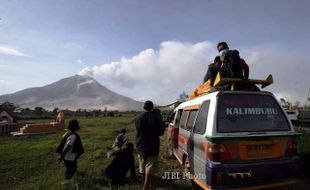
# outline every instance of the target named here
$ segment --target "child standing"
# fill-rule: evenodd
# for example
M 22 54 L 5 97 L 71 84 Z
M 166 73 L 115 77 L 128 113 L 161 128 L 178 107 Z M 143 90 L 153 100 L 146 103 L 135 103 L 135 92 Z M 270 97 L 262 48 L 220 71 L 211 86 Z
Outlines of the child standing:
M 77 159 L 84 153 L 84 149 L 79 136 L 76 132 L 76 131 L 80 129 L 79 122 L 75 119 L 69 121 L 68 130 L 63 136 L 62 140 L 59 145 L 56 152 L 60 154 L 60 156 L 58 159 L 59 161 L 63 160 L 65 165 L 65 179 L 67 180 L 71 179 L 77 168 Z

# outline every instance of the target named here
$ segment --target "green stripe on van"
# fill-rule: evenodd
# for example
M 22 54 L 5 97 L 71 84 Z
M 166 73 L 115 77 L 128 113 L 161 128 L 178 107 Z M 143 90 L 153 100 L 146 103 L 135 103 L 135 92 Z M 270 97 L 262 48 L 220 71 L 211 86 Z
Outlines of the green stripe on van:
M 205 137 L 208 141 L 213 142 L 220 142 L 232 140 L 253 140 L 253 138 L 264 138 L 277 137 L 281 138 L 282 137 L 286 137 L 297 138 L 302 134 L 300 133 L 290 133 L 292 134 L 287 134 L 285 135 L 281 134 L 277 135 L 275 134 L 263 136 L 262 135 L 258 135 L 242 136 L 213 136 L 205 135 Z

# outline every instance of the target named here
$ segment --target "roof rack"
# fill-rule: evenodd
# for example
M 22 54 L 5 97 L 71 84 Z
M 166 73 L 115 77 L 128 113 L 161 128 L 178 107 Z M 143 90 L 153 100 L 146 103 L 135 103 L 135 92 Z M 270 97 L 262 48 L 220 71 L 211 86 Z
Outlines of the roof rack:
M 214 87 L 220 87 L 218 86 L 228 85 L 230 86 L 230 90 L 235 90 L 236 85 L 240 86 L 241 85 L 251 85 L 255 86 L 256 84 L 260 84 L 262 89 L 268 86 L 273 83 L 273 78 L 271 74 L 264 80 L 254 79 L 248 79 L 232 78 L 225 78 L 220 76 L 220 73 L 218 73 L 215 80 L 214 85 Z
M 273 83 L 273 78 L 271 74 L 264 80 L 252 79 L 229 78 L 222 77 L 221 78 L 220 73 L 217 73 L 216 80 L 215 78 L 214 84 L 214 88 L 210 88 L 210 81 L 208 81 L 192 90 L 189 95 L 189 100 L 194 99 L 203 95 L 217 91 L 260 91 L 260 90 L 257 85 L 260 84 L 262 89 L 266 87 Z

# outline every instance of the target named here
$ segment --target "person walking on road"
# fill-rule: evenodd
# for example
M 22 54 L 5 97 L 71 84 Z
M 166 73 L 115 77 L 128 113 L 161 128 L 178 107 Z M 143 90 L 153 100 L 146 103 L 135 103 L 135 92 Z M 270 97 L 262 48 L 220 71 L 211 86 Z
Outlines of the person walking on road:
M 151 187 L 150 183 L 152 174 L 153 176 L 156 171 L 157 165 L 157 158 L 159 154 L 160 140 L 159 136 L 163 135 L 165 130 L 165 125 L 162 119 L 161 113 L 158 109 L 154 109 L 154 105 L 153 102 L 148 100 L 144 104 L 144 108 L 145 112 L 144 112 L 135 118 L 135 125 L 137 133 L 136 136 L 136 144 L 138 156 L 139 166 L 139 171 L 143 176 L 143 190 L 145 190 Z

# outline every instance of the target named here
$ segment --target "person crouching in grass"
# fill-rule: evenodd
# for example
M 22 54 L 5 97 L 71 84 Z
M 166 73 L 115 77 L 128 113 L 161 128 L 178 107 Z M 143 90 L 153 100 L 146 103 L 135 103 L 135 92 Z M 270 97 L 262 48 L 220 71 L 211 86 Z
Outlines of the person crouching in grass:
M 63 137 L 58 147 L 56 152 L 60 154 L 60 156 L 57 161 L 62 161 L 63 159 L 65 166 L 65 179 L 68 180 L 72 178 L 77 169 L 77 159 L 84 153 L 84 149 L 80 138 L 76 131 L 80 129 L 79 122 L 75 119 L 73 119 L 69 121 L 68 130 L 63 136 Z
M 112 187 L 118 184 L 119 180 L 123 179 L 126 175 L 129 170 L 130 170 L 132 180 L 136 180 L 135 163 L 135 158 L 133 154 L 134 148 L 134 147 L 133 143 L 126 143 L 125 148 L 120 149 L 119 151 L 112 155 L 114 155 L 115 156 L 112 161 L 106 168 L 104 172 L 105 176 L 110 179 L 110 183 L 111 187 Z

